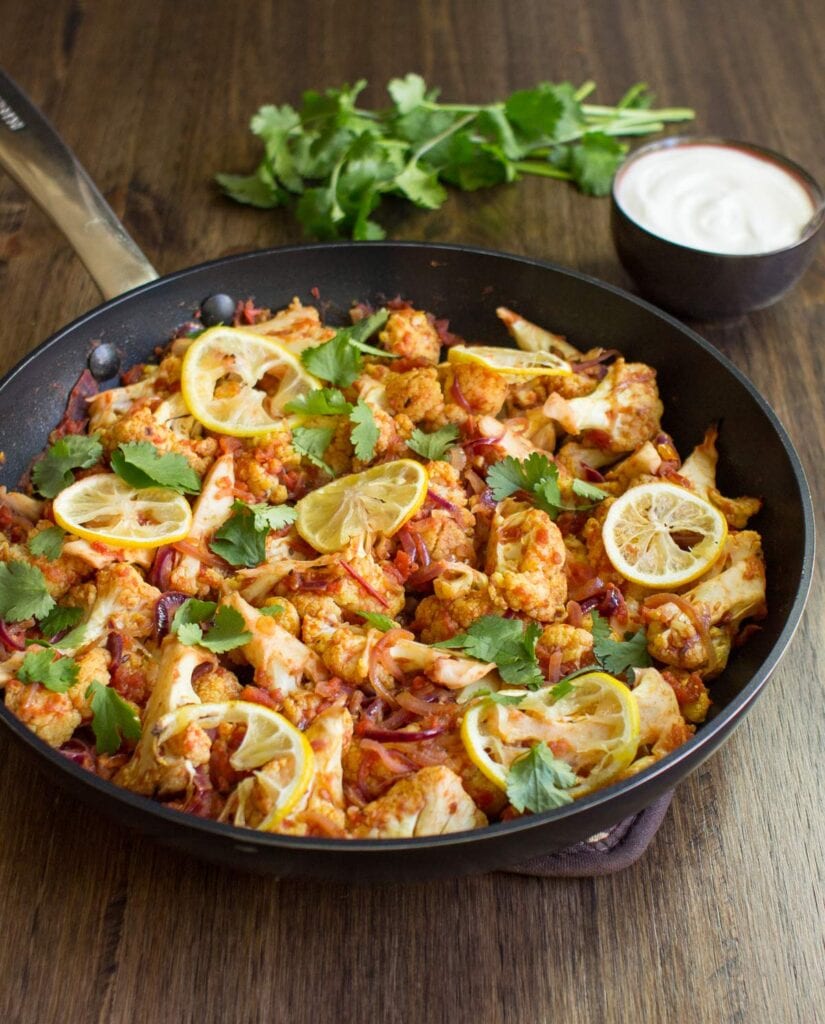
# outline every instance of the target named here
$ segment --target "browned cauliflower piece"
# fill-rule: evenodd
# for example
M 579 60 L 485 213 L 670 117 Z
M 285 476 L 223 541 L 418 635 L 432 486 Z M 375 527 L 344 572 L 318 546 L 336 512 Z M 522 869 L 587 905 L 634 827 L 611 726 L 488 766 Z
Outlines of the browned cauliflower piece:
M 444 372 L 443 392 L 444 396 L 444 417 L 450 422 L 462 424 L 472 415 L 482 415 L 497 416 L 504 404 L 508 387 L 506 377 L 480 364 L 456 362 L 448 364 Z
M 384 328 L 379 335 L 379 340 L 386 350 L 405 359 L 413 360 L 434 365 L 438 363 L 441 346 L 441 341 L 435 328 L 425 312 L 408 307 L 396 310 L 391 313 Z
M 423 599 L 417 606 L 412 627 L 424 643 L 432 644 L 452 637 L 463 632 L 477 619 L 485 615 L 501 614 L 506 606 L 493 590 L 486 575 L 465 565 L 453 564 L 445 567 L 441 574 L 433 582 L 434 594 Z
M 588 630 L 563 623 L 555 623 L 545 627 L 537 643 L 536 652 L 540 664 L 545 666 L 551 659 L 555 659 L 557 674 L 563 676 L 593 661 L 593 636 Z
M 351 713 L 343 706 L 334 706 L 320 713 L 307 728 L 305 735 L 314 753 L 314 771 L 312 780 L 306 796 L 297 809 L 289 814 L 278 826 L 277 831 L 284 834 L 303 835 L 331 835 L 344 836 L 346 823 L 342 758 L 352 739 L 353 723 Z
M 239 699 L 242 689 L 235 674 L 222 666 L 216 665 L 198 676 L 193 682 L 193 689 L 202 703 L 224 702 Z
M 297 297 L 294 297 L 288 307 L 276 313 L 269 319 L 245 327 L 244 329 L 275 338 L 293 352 L 298 353 L 309 347 L 315 347 L 331 339 L 335 333 L 334 329 L 322 325 L 318 310 L 312 306 L 304 306 Z
M 765 613 L 765 570 L 759 534 L 745 530 L 728 536 L 723 554 L 711 571 L 689 590 L 674 600 L 668 600 L 666 594 L 654 601 L 649 599 L 643 611 L 647 622 L 648 650 L 655 659 L 673 667 L 699 673 L 704 679 L 713 678 L 726 666 L 733 640 L 743 620 L 750 617 L 763 617 Z
M 76 682 L 67 692 L 73 705 L 80 714 L 83 721 L 88 722 L 92 717 L 92 709 L 86 694 L 91 683 L 96 681 L 108 686 L 111 657 L 106 649 L 99 647 L 93 647 L 75 658 L 79 670 Z
M 160 594 L 158 589 L 145 582 L 138 572 L 130 565 L 121 562 L 105 566 L 98 572 L 95 601 L 83 625 L 82 646 L 103 642 L 111 630 L 124 633 L 137 640 L 146 640 L 153 631 L 155 606 Z
M 540 621 L 551 622 L 564 606 L 567 594 L 567 583 L 564 571 L 566 549 L 559 529 L 545 512 L 509 498 L 499 504 L 493 518 L 487 549 L 485 570 L 496 594 L 514 611 L 523 612 Z
M 463 562 L 471 565 L 475 563 L 476 555 L 472 529 L 463 528 L 451 513 L 440 509 L 435 509 L 416 517 L 406 525 L 406 529 L 420 538 L 433 561 Z M 470 512 L 465 510 L 467 516 L 474 520 Z
M 756 497 L 725 498 L 716 487 L 716 475 L 718 460 L 718 453 L 716 445 L 718 434 L 717 426 L 711 426 L 706 432 L 703 442 L 688 457 L 679 470 L 679 475 L 688 481 L 698 494 L 716 506 L 722 512 L 731 528 L 736 529 L 743 529 L 750 518 L 760 510 L 763 501 Z
M 69 740 L 82 720 L 81 713 L 77 710 L 69 693 L 55 693 L 36 683 L 23 683 L 14 678 L 7 683 L 5 691 L 5 705 L 12 713 L 41 739 L 53 747 L 59 747 Z
M 301 458 L 292 445 L 290 432 L 286 431 L 275 431 L 269 434 L 246 441 L 234 454 L 235 466 L 235 476 L 239 484 L 247 488 L 257 501 L 278 505 L 288 498 L 288 489 L 284 482 L 288 474 L 300 466 Z
M 656 668 L 636 669 L 634 692 L 640 716 L 640 746 L 649 748 L 650 755 L 657 760 L 686 742 L 693 734 L 695 728 L 684 721 L 673 689 Z
M 207 546 L 216 531 L 230 516 L 235 499 L 234 492 L 235 478 L 233 456 L 228 454 L 216 459 L 204 480 L 201 491 L 194 505 L 192 523 L 186 539 L 188 543 L 207 552 Z M 186 554 L 179 558 L 170 575 L 171 588 L 190 595 L 205 595 L 216 581 L 214 571 L 210 572 L 202 560 L 194 555 Z
M 436 835 L 482 827 L 487 824 L 487 819 L 463 788 L 460 777 L 448 768 L 439 765 L 423 768 L 411 777 L 401 779 L 382 797 L 351 813 L 349 824 L 351 835 L 362 838 L 407 838 L 423 835 Z
M 395 415 L 404 414 L 414 423 L 429 425 L 437 422 L 442 418 L 444 400 L 438 378 L 438 373 L 435 367 L 422 367 L 400 372 L 388 372 L 384 379 L 384 384 L 387 408 Z
M 583 435 L 585 441 L 611 452 L 631 452 L 659 431 L 663 407 L 658 394 L 655 369 L 640 363 L 627 363 L 619 357 L 592 393 L 568 400 L 555 393 L 550 395 L 544 407 L 545 414 L 559 422 L 565 431 L 572 435 Z
M 217 441 L 211 437 L 192 439 L 178 434 L 169 427 L 158 421 L 151 410 L 145 405 L 117 419 L 111 426 L 101 430 L 100 439 L 108 455 L 122 443 L 148 441 L 163 453 L 172 452 L 183 455 L 197 474 L 202 477 L 211 464 L 217 452 Z

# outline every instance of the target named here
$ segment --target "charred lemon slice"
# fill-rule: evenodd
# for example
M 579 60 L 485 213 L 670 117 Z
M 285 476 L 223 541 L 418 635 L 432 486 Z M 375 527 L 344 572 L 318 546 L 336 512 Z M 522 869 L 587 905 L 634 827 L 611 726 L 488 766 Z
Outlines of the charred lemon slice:
M 483 698 L 469 708 L 462 722 L 461 735 L 469 757 L 482 773 L 496 785 L 506 790 L 508 773 L 513 763 L 539 742 L 564 751 L 560 756 L 576 773 L 579 782 L 569 791 L 575 799 L 611 783 L 633 760 L 639 747 L 640 719 L 636 698 L 626 685 L 604 672 L 595 671 L 574 679 L 570 693 L 555 700 L 550 686 L 535 691 L 503 690 L 498 697 L 522 697 L 518 702 L 509 704 Z
M 90 541 L 103 543 L 122 548 L 152 548 L 182 540 L 189 532 L 192 521 L 192 511 L 187 499 L 170 488 L 154 487 L 139 489 L 131 487 L 114 474 L 104 473 L 82 478 L 59 493 L 52 504 L 56 523 L 70 533 Z
M 727 523 L 722 513 L 707 501 L 685 488 L 665 482 L 655 482 L 632 487 L 612 503 L 604 521 L 602 536 L 606 553 L 617 571 L 628 580 L 646 587 L 658 589 L 672 589 L 693 581 L 707 571 L 719 556 L 727 535 Z
M 480 365 L 503 376 L 517 380 L 541 376 L 551 376 L 568 375 L 573 372 L 569 363 L 560 357 L 549 351 L 526 351 L 501 347 L 485 346 L 469 346 L 455 345 L 448 350 L 448 363 L 468 363 Z
M 299 358 L 276 340 L 246 330 L 219 326 L 205 331 L 189 346 L 183 361 L 181 373 L 181 392 L 189 412 L 208 429 L 233 436 L 251 437 L 282 428 L 285 405 L 320 386 L 319 381 L 306 372 Z
M 315 550 L 330 553 L 341 550 L 352 537 L 380 534 L 391 536 L 421 507 L 427 494 L 428 476 L 425 468 L 413 460 L 403 459 L 372 467 L 362 472 L 341 477 L 311 492 L 297 503 L 296 530 Z
M 187 705 L 160 718 L 153 727 L 153 752 L 161 764 L 185 755 L 170 751 L 170 741 L 181 736 L 192 726 L 198 726 L 204 731 L 216 729 L 222 724 L 246 727 L 242 738 L 227 760 L 235 771 L 252 773 L 240 781 L 229 797 L 223 815 L 235 824 L 270 832 L 297 805 L 308 789 L 314 770 L 314 757 L 312 749 L 304 734 L 279 713 L 256 703 L 241 701 L 230 701 Z

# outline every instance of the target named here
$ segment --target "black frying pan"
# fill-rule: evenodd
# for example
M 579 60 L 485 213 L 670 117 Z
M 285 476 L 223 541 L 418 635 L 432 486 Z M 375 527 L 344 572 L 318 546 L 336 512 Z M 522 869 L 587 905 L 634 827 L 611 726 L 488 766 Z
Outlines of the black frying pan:
M 346 881 L 419 879 L 506 867 L 577 842 L 640 810 L 698 766 L 730 735 L 769 678 L 798 624 L 810 584 L 814 542 L 812 503 L 798 456 L 775 415 L 750 382 L 706 341 L 666 314 L 610 285 L 550 264 L 467 247 L 390 243 L 348 243 L 280 248 L 214 261 L 158 279 L 53 131 L 21 93 L 0 72 L 0 162 L 48 209 L 56 192 L 61 204 L 57 218 L 106 295 L 142 280 L 146 282 L 90 312 L 43 342 L 0 382 L 0 448 L 7 454 L 0 481 L 13 488 L 60 418 L 68 395 L 97 341 L 116 345 L 123 369 L 144 359 L 213 292 L 224 292 L 278 309 L 296 295 L 310 301 L 310 289 L 317 289 L 331 319 L 343 316 L 353 300 L 378 300 L 400 294 L 439 316 L 449 316 L 451 328 L 470 340 L 506 341 L 494 309 L 503 304 L 567 337 L 581 349 L 600 344 L 657 367 L 667 429 L 683 454 L 700 441 L 709 423 L 721 422 L 720 488 L 725 494 L 761 494 L 766 504 L 755 525 L 762 534 L 768 569 L 768 616 L 761 631 L 735 653 L 727 670 L 713 685 L 714 713 L 691 741 L 638 776 L 557 810 L 467 833 L 410 840 L 352 841 L 294 838 L 243 830 L 172 811 L 85 772 L 41 741 L 3 707 L 0 718 L 53 781 L 123 823 L 198 856 L 248 870 Z M 45 159 L 51 165 L 46 174 L 34 167 Z

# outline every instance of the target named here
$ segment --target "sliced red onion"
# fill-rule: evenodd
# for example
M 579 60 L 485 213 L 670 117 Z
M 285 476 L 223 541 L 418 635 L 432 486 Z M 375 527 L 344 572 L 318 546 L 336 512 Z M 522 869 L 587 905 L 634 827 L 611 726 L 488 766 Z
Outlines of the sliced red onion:
M 339 558 L 339 563 L 352 578 L 369 594 L 385 608 L 390 606 L 383 596 L 345 561 Z
M 616 349 L 605 349 L 596 357 L 579 362 L 571 362 L 572 369 L 577 373 L 588 370 L 603 363 L 610 358 L 617 357 L 622 354 Z
M 0 641 L 7 650 L 20 651 L 25 651 L 25 646 L 24 642 L 13 635 L 8 625 L 4 620 L 0 619 Z
M 460 509 L 455 504 L 444 498 L 436 492 L 428 488 L 427 491 L 427 498 L 433 503 L 441 508 L 446 510 L 456 517 L 460 516 Z
M 382 742 L 405 743 L 418 742 L 434 738 L 446 730 L 440 726 L 421 730 L 414 731 L 368 728 L 362 735 L 366 738 Z
M 466 412 L 472 414 L 474 410 L 464 395 L 459 383 L 456 375 L 454 375 L 451 390 L 452 395 L 458 405 L 463 408 Z
M 586 464 L 582 463 L 582 469 L 586 480 L 591 482 L 598 483 L 604 482 L 605 476 L 596 469 Z
M 154 617 L 154 630 L 155 638 L 159 641 L 169 632 L 173 618 L 177 610 L 189 597 L 185 593 L 174 591 L 168 591 L 163 593 L 156 603 Z
M 152 566 L 148 575 L 149 582 L 161 591 L 167 590 L 169 585 L 169 578 L 177 552 L 172 546 L 165 545 L 158 548 Z

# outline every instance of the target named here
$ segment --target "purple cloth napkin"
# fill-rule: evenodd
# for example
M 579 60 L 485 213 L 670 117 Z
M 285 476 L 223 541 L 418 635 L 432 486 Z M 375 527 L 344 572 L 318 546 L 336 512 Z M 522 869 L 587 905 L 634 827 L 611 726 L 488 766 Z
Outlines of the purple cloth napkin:
M 613 873 L 625 869 L 636 861 L 647 849 L 663 821 L 673 796 L 671 791 L 666 793 L 639 813 L 618 823 L 611 828 L 557 853 L 537 857 L 515 868 L 506 869 L 511 873 L 541 877 L 594 877 Z

